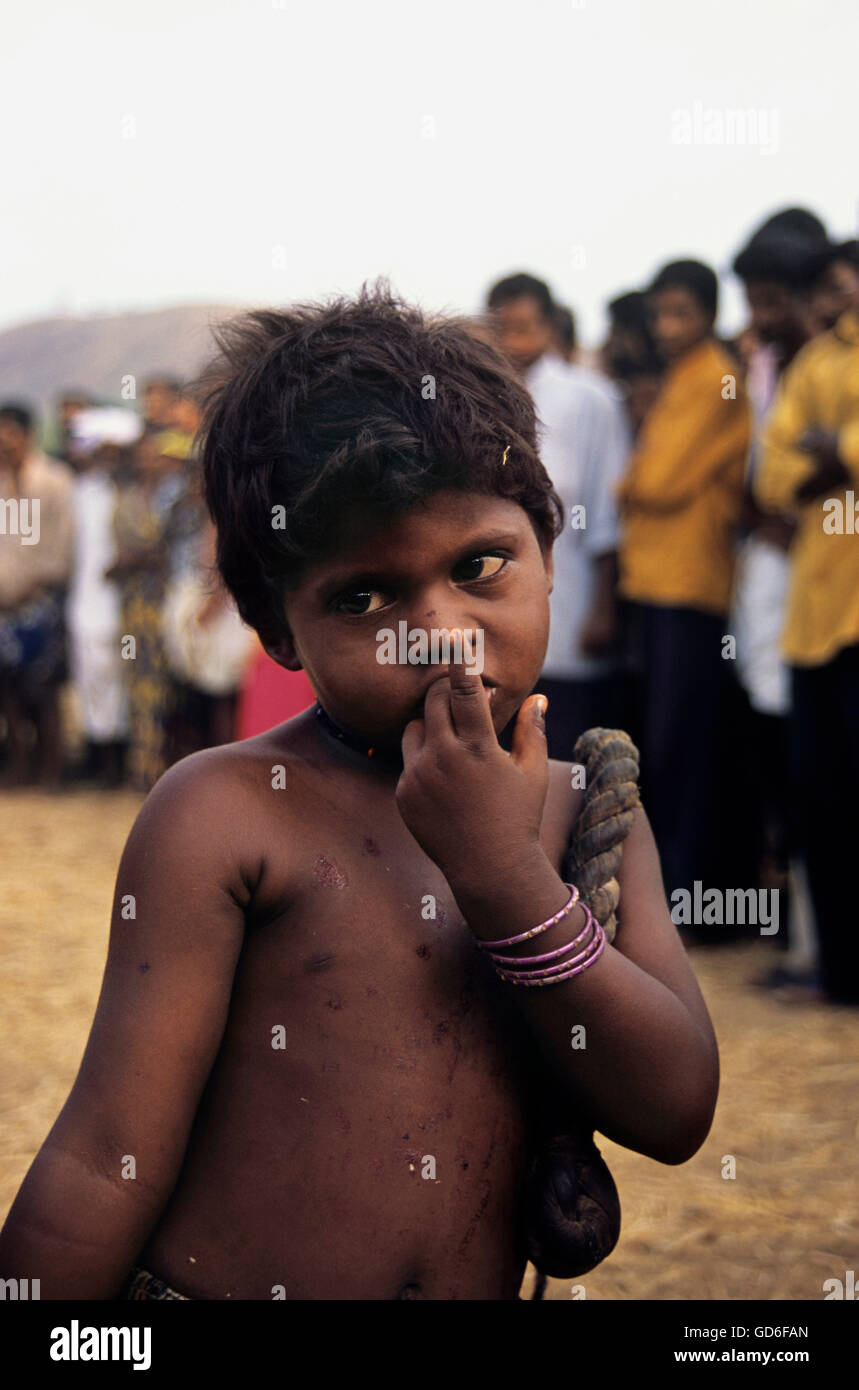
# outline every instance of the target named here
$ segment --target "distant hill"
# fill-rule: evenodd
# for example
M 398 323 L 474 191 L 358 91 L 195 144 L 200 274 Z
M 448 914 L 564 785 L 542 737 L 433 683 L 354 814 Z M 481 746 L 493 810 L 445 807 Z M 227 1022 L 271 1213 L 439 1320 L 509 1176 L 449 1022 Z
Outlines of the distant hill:
M 106 402 L 120 402 L 123 376 L 134 375 L 139 398 L 145 379 L 156 374 L 167 374 L 186 379 L 194 375 L 213 349 L 210 325 L 239 311 L 240 305 L 200 305 L 90 317 L 66 316 L 36 320 L 0 332 L 0 400 L 19 399 L 35 404 L 43 415 L 52 413 L 56 395 L 68 388 L 81 389 Z

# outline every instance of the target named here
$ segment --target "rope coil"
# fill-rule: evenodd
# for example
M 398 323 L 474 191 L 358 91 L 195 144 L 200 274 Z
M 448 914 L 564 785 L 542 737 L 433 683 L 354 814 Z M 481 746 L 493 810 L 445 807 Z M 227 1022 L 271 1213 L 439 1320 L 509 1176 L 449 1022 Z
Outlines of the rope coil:
M 532 1299 L 542 1299 L 548 1276 L 574 1278 L 590 1271 L 610 1254 L 619 1238 L 621 1215 L 618 1193 L 611 1174 L 594 1143 L 592 1130 L 584 1127 L 580 1131 L 551 1136 L 542 1143 L 532 1165 L 525 1193 L 528 1257 L 539 1271 Z M 573 759 L 585 769 L 584 796 L 562 867 L 562 878 L 576 884 L 583 899 L 612 943 L 617 935 L 620 888 L 617 878 L 625 839 L 631 829 L 636 806 L 640 806 L 638 750 L 624 731 L 596 727 L 584 732 L 576 742 Z

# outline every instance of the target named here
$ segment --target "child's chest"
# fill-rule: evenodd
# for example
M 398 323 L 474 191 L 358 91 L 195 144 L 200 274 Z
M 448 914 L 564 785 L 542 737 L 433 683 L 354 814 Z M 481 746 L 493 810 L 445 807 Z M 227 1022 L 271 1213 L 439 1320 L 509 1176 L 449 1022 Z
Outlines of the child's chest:
M 486 1115 L 496 1109 L 524 1120 L 536 1051 L 512 996 L 477 945 L 442 874 L 411 837 L 394 806 L 374 806 L 358 817 L 354 807 L 308 797 L 279 865 L 276 842 L 267 851 L 265 875 L 251 911 L 231 1008 L 233 1038 L 263 1039 L 266 1048 L 256 1054 L 255 1084 L 279 1089 L 286 1075 L 303 1096 L 325 1094 L 348 1114 L 357 1099 L 389 1098 L 401 1113 L 418 1109 L 432 1115 L 478 1103 Z
M 386 1001 L 392 1001 L 398 1023 L 420 1031 L 420 1021 L 453 1011 L 463 1022 L 474 1014 L 505 1021 L 519 1017 L 508 987 L 502 987 L 471 932 L 440 869 L 421 849 L 402 821 L 393 798 L 360 799 L 347 784 L 338 797 L 309 790 L 298 819 L 293 815 L 288 829 L 272 835 L 265 854 L 265 873 L 248 915 L 245 963 L 264 972 L 269 991 L 287 991 L 292 1003 L 338 1015 L 346 1009 L 372 1027 L 385 1013 Z M 559 871 L 568 842 L 575 794 L 570 791 L 568 767 L 551 763 L 541 842 L 548 858 Z

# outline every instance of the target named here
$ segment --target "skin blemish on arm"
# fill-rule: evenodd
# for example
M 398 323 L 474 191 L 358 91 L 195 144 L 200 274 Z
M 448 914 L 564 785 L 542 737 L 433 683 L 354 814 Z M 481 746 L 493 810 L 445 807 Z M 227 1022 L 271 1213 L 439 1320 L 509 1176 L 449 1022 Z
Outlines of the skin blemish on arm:
M 363 848 L 365 853 L 373 857 L 379 857 L 381 854 L 379 847 L 373 839 L 369 837 L 364 837 L 363 842 Z
M 140 973 L 144 973 L 148 972 L 150 968 L 150 964 L 148 962 L 144 962 L 139 965 L 139 969 Z

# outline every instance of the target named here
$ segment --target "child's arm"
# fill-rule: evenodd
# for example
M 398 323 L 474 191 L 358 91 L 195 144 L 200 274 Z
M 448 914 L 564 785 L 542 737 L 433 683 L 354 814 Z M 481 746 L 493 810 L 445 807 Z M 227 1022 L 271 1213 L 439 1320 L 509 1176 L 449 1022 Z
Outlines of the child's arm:
M 701 1146 L 710 1128 L 718 1090 L 718 1052 L 710 1019 L 668 911 L 655 844 L 645 814 L 639 809 L 625 844 L 619 879 L 621 887 L 620 922 L 615 944 L 578 977 L 537 990 L 507 984 L 534 1031 L 570 1110 L 571 1125 L 583 1109 L 598 1130 L 615 1141 L 665 1163 L 683 1163 Z M 540 845 L 539 834 L 548 771 L 544 733 L 534 697 L 521 708 L 510 758 L 497 745 L 486 694 L 478 678 L 452 663 L 450 680 L 440 679 L 427 691 L 423 721 L 411 722 L 403 739 L 405 770 L 397 791 L 398 806 L 413 834 L 442 869 L 472 930 L 482 940 L 499 940 L 524 931 L 560 910 L 569 894 Z M 567 918 L 516 952 L 542 953 L 564 944 L 583 928 L 583 912 L 577 907 Z M 584 1024 L 586 1048 L 572 1049 L 571 1031 Z
M 230 841 L 241 844 L 235 786 L 223 787 L 223 764 L 204 755 L 186 760 L 166 774 L 151 793 L 130 834 L 118 871 L 107 963 L 100 998 L 83 1061 L 69 1099 L 30 1168 L 0 1236 L 0 1277 L 40 1278 L 43 1299 L 107 1299 L 114 1297 L 172 1193 L 198 1103 L 221 1041 L 244 925 L 241 901 L 247 893 Z

